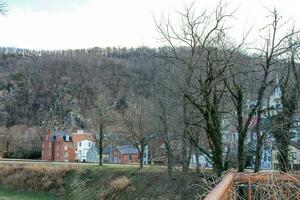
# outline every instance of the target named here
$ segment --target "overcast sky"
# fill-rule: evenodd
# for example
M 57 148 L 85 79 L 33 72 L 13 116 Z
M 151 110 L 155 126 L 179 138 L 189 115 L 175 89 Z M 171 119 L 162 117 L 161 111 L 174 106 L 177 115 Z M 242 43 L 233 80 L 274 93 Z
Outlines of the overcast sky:
M 176 24 L 176 18 L 173 18 L 177 11 L 181 11 L 183 7 L 195 1 L 197 9 L 209 9 L 214 8 L 218 1 L 212 0 L 196 0 L 192 1 L 188 0 L 7 0 L 8 7 L 9 11 L 7 16 L 0 18 L 0 46 L 25 48 L 34 49 L 51 49 L 88 48 L 97 46 L 102 47 L 112 46 L 121 47 L 125 47 L 149 46 L 154 47 L 163 44 L 158 40 L 158 36 L 154 23 L 153 16 L 159 19 L 162 15 L 169 16 Z M 233 27 L 232 36 L 238 38 L 246 30 L 253 26 L 254 32 L 265 24 L 265 17 L 268 13 L 266 7 L 271 8 L 276 7 L 285 19 L 292 18 L 291 22 L 300 28 L 300 4 L 298 0 L 227 0 L 230 5 L 230 9 L 239 8 L 235 15 L 236 19 L 232 23 Z M 257 37 L 252 38 L 254 41 Z

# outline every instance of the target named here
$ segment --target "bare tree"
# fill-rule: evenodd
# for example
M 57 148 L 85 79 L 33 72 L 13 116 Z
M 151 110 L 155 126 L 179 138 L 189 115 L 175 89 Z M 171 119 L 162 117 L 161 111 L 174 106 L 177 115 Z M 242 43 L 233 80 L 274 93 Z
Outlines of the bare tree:
M 239 48 L 228 45 L 228 41 L 225 33 L 227 28 L 224 24 L 228 18 L 232 17 L 233 13 L 227 12 L 224 5 L 219 4 L 214 13 L 208 15 L 206 10 L 197 16 L 193 6 L 186 8 L 184 12 L 180 13 L 182 24 L 178 31 L 168 20 L 161 23 L 157 23 L 157 28 L 163 39 L 167 42 L 168 46 L 162 57 L 167 60 L 173 63 L 183 75 L 180 86 L 182 98 L 183 126 L 183 138 L 188 138 L 190 127 L 188 106 L 190 105 L 202 115 L 204 122 L 204 131 L 208 139 L 214 168 L 215 172 L 220 175 L 224 169 L 223 150 L 221 130 L 221 108 L 225 87 L 223 83 L 223 77 L 231 62 L 232 55 Z M 183 151 L 186 151 L 188 143 L 184 139 L 183 144 Z M 178 47 L 175 45 L 184 45 L 184 47 Z M 184 167 L 189 167 L 187 162 Z M 209 156 L 210 152 L 204 152 Z M 188 153 L 184 152 L 185 156 Z
M 135 103 L 130 105 L 123 115 L 123 119 L 124 125 L 127 130 L 128 134 L 128 138 L 137 149 L 139 154 L 139 160 L 140 168 L 143 168 L 144 162 L 144 157 L 146 145 L 148 144 L 150 139 L 153 135 L 152 128 L 153 125 L 151 121 L 151 117 L 149 116 L 150 112 L 148 109 L 150 104 L 149 100 L 146 99 L 142 97 L 138 97 Z
M 99 165 L 102 166 L 103 164 L 103 141 L 105 137 L 105 128 L 113 122 L 114 118 L 114 111 L 112 99 L 111 99 L 107 89 L 103 86 L 101 84 L 97 90 L 97 95 L 92 109 L 90 113 L 92 125 L 97 128 L 97 134 L 95 135 L 95 139 L 97 143 L 97 145 L 99 149 Z
M 281 84 L 276 86 L 281 88 L 281 99 L 282 109 L 278 110 L 274 116 L 271 116 L 271 132 L 273 133 L 279 153 L 276 155 L 279 162 L 279 169 L 284 172 L 287 172 L 289 169 L 289 147 L 291 144 L 291 130 L 294 126 L 294 117 L 297 111 L 298 105 L 299 92 L 300 84 L 300 73 L 298 64 L 295 61 L 299 55 L 299 41 L 298 37 L 292 36 L 288 42 L 290 47 L 287 53 L 287 62 L 282 63 L 282 66 L 280 70 L 282 75 L 280 83 Z
M 155 125 L 156 131 L 158 135 L 162 140 L 165 148 L 165 153 L 167 161 L 167 171 L 169 175 L 171 175 L 175 164 L 174 155 L 174 148 L 172 145 L 172 136 L 174 135 L 176 127 L 174 122 L 176 121 L 174 116 L 176 116 L 178 112 L 176 112 L 177 104 L 177 100 L 174 96 L 171 88 L 172 82 L 168 78 L 167 73 L 172 73 L 168 70 L 163 70 L 159 75 L 156 82 L 154 91 L 152 95 L 153 96 L 152 100 L 154 105 L 153 115 L 155 119 L 154 121 Z
M 0 1 L 0 14 L 2 15 L 6 15 L 8 11 L 7 8 L 7 2 L 5 1 Z
M 261 123 L 263 111 L 263 98 L 265 98 L 265 93 L 266 89 L 270 84 L 274 82 L 274 80 L 269 78 L 270 73 L 273 72 L 276 65 L 281 59 L 284 54 L 291 48 L 290 44 L 286 42 L 291 36 L 295 34 L 295 32 L 288 33 L 282 36 L 279 35 L 279 31 L 283 26 L 286 22 L 281 22 L 282 20 L 275 8 L 271 13 L 272 22 L 262 30 L 266 31 L 266 35 L 263 39 L 264 41 L 264 45 L 261 49 L 257 49 L 260 53 L 259 59 L 261 59 L 260 65 L 262 69 L 262 79 L 259 87 L 256 108 L 257 106 L 257 123 L 256 128 L 257 140 L 255 156 L 255 167 L 254 171 L 258 172 L 260 168 L 261 158 L 261 153 L 264 139 L 265 135 L 265 132 L 261 132 Z

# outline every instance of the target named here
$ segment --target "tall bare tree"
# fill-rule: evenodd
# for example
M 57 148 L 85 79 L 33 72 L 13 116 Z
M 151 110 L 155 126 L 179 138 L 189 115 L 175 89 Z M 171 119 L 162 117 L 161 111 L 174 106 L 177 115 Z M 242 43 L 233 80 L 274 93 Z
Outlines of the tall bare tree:
M 278 155 L 276 155 L 279 162 L 279 170 L 286 172 L 289 170 L 289 148 L 291 144 L 291 140 L 292 136 L 291 133 L 291 129 L 294 128 L 294 117 L 297 112 L 300 84 L 300 73 L 298 63 L 297 65 L 296 60 L 299 55 L 299 39 L 296 35 L 292 35 L 288 42 L 290 47 L 287 53 L 287 61 L 282 63 L 280 69 L 282 75 L 280 79 L 281 80 L 279 84 L 281 93 L 281 102 L 282 108 L 276 112 L 275 116 L 271 116 L 271 130 L 270 130 L 273 134 L 276 142 L 276 146 L 278 150 Z
M 102 85 L 101 84 L 97 90 L 97 94 L 96 99 L 94 103 L 94 105 L 90 113 L 91 121 L 93 125 L 97 128 L 97 133 L 95 136 L 96 142 L 97 140 L 97 145 L 99 149 L 99 165 L 102 166 L 103 164 L 103 142 L 105 138 L 105 130 L 107 126 L 111 124 L 114 120 L 114 111 L 113 102 L 107 89 Z
M 270 79 L 270 75 L 274 70 L 275 67 L 279 62 L 284 54 L 290 49 L 293 44 L 289 44 L 287 41 L 291 36 L 295 34 L 295 32 L 291 32 L 283 35 L 283 36 L 280 35 L 280 31 L 285 24 L 275 8 L 270 15 L 272 20 L 270 24 L 269 24 L 263 29 L 266 33 L 265 37 L 263 37 L 264 43 L 263 47 L 257 49 L 260 53 L 259 59 L 261 59 L 260 66 L 262 70 L 262 78 L 259 87 L 256 108 L 257 106 L 257 123 L 256 128 L 257 140 L 255 156 L 255 167 L 254 171 L 258 172 L 260 168 L 261 160 L 262 149 L 265 133 L 261 131 L 261 123 L 263 111 L 263 100 L 266 96 L 265 93 L 266 89 L 270 84 L 274 82 L 274 79 Z
M 153 125 L 152 120 L 150 115 L 149 117 L 150 111 L 149 109 L 150 101 L 142 97 L 137 97 L 135 101 L 135 103 L 132 103 L 123 115 L 123 119 L 124 125 L 127 130 L 128 134 L 128 138 L 137 149 L 139 154 L 139 160 L 140 168 L 143 168 L 144 164 L 144 159 L 145 149 L 150 140 L 153 135 L 153 131 L 152 129 Z
M 215 172 L 220 175 L 224 169 L 223 150 L 221 130 L 222 101 L 225 88 L 223 81 L 224 75 L 231 62 L 232 55 L 238 48 L 228 45 L 226 34 L 227 27 L 225 25 L 226 20 L 232 16 L 234 12 L 227 12 L 224 5 L 219 4 L 216 9 L 212 14 L 208 14 L 207 10 L 197 15 L 193 6 L 186 8 L 184 12 L 180 14 L 182 24 L 178 30 L 172 25 L 169 20 L 165 20 L 157 24 L 157 28 L 163 39 L 167 42 L 168 46 L 162 57 L 167 60 L 173 63 L 183 75 L 180 86 L 182 98 L 183 124 L 183 138 L 188 138 L 188 134 L 190 129 L 188 105 L 190 105 L 200 113 L 204 120 L 204 125 L 203 129 L 207 136 L 214 168 Z M 187 150 L 188 143 L 184 139 L 183 146 L 183 150 Z M 177 47 L 178 44 L 185 47 Z

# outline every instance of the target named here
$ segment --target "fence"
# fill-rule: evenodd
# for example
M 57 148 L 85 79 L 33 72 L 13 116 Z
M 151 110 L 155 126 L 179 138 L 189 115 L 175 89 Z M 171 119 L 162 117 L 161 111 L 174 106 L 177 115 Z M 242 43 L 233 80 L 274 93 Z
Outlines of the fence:
M 222 180 L 207 196 L 204 200 L 230 200 L 245 199 L 250 200 L 257 199 L 276 200 L 280 199 L 284 200 L 288 199 L 295 200 L 300 200 L 300 175 L 293 175 L 285 173 L 277 172 L 271 172 L 249 173 L 235 173 L 231 172 L 226 174 Z

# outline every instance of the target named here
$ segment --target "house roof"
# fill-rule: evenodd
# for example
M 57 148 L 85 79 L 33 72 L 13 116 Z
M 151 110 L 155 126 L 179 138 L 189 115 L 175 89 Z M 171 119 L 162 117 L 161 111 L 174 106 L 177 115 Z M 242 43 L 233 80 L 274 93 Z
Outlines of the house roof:
M 71 141 L 72 139 L 72 137 L 64 131 L 62 130 L 54 130 L 51 132 L 50 139 L 52 141 L 56 141 L 58 137 L 64 138 L 63 139 L 64 141 Z M 67 136 L 69 136 L 68 140 L 67 140 Z
M 73 142 L 71 141 L 66 141 L 63 143 L 66 147 L 67 146 L 73 149 L 75 148 Z
M 105 146 L 103 150 L 103 154 L 110 154 L 112 151 L 112 147 L 110 146 Z
M 109 154 L 113 151 L 112 150 L 111 146 L 105 146 L 103 149 L 103 154 Z M 92 151 L 99 152 L 99 147 L 95 145 L 94 144 L 91 148 Z
M 295 142 L 291 143 L 292 146 L 299 150 L 300 150 L 300 144 L 298 143 L 293 143 Z
M 61 130 L 54 130 L 51 132 L 51 136 L 64 136 L 68 135 L 65 131 Z
M 122 154 L 138 154 L 138 149 L 129 145 L 125 145 L 121 146 L 117 146 L 117 148 L 120 152 Z
M 92 134 L 90 133 L 83 133 L 79 134 L 75 133 L 72 133 L 72 136 L 73 142 L 77 142 L 85 140 L 95 141 L 95 140 Z

